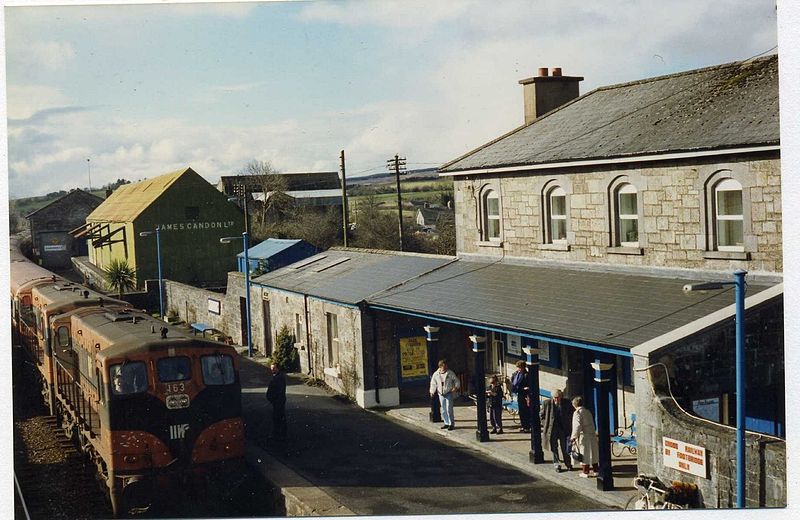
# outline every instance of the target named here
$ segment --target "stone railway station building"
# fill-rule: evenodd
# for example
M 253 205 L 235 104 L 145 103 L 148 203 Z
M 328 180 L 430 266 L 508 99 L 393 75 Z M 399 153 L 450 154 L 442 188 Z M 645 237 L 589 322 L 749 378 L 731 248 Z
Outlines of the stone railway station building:
M 457 257 L 334 248 L 255 278 L 250 286 L 254 345 L 264 353 L 283 325 L 293 331 L 303 370 L 365 407 L 402 405 L 427 399 L 427 382 L 438 358 L 446 357 L 467 388 L 478 395 L 488 373 L 510 376 L 515 362 L 523 358 L 537 374 L 541 397 L 560 387 L 569 396 L 584 395 L 603 437 L 636 421 L 639 472 L 697 484 L 705 507 L 730 507 L 735 503 L 734 432 L 735 417 L 734 290 L 684 292 L 685 284 L 731 280 L 734 269 L 747 269 L 746 318 L 747 392 L 747 506 L 778 507 L 786 504 L 781 188 L 777 55 L 599 88 L 579 96 L 580 77 L 563 76 L 560 69 L 541 69 L 536 77 L 523 79 L 524 125 L 440 167 L 441 175 L 454 178 Z M 241 331 L 244 285 L 241 273 L 230 273 L 228 291 L 211 316 L 205 308 L 209 293 L 196 298 L 184 287 L 173 283 L 174 308 L 186 309 L 185 320 L 209 322 L 236 338 Z M 692 474 L 675 467 L 665 455 L 665 438 L 706 450 L 699 470 Z M 610 481 L 601 471 L 600 486 Z

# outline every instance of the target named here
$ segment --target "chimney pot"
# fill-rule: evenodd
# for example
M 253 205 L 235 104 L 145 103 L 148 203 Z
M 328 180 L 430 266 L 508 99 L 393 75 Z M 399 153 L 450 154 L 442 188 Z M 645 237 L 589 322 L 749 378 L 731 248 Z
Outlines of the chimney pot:
M 552 69 L 552 76 L 554 77 L 558 77 L 562 76 L 562 69 L 559 67 L 557 67 Z
M 539 77 L 547 77 L 548 75 L 548 68 L 546 67 L 542 67 L 538 69 L 538 73 Z

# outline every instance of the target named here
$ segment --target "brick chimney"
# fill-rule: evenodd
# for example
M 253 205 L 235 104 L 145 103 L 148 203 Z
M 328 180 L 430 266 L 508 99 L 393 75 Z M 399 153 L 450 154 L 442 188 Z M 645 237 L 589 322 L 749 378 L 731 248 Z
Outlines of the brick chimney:
M 579 83 L 584 77 L 562 76 L 562 68 L 553 68 L 549 76 L 547 67 L 538 69 L 538 76 L 520 80 L 519 84 L 523 85 L 524 109 L 524 119 L 526 124 L 574 99 L 579 97 Z

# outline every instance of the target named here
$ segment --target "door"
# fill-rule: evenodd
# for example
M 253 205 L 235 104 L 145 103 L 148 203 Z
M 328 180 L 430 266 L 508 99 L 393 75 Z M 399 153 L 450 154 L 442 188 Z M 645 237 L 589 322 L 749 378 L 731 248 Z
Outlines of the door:
M 247 315 L 247 299 L 244 297 L 240 297 L 240 316 L 241 338 L 241 345 L 247 345 L 248 343 L 247 338 L 248 340 Z

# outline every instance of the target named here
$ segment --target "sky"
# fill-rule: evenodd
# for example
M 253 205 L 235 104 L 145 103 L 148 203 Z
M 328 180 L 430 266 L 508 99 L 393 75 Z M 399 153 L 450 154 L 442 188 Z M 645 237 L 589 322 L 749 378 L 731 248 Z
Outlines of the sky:
M 190 166 L 211 182 L 234 173 L 253 159 L 270 161 L 279 171 L 337 171 L 340 150 L 346 150 L 348 177 L 386 171 L 386 161 L 396 153 L 406 157 L 409 169 L 437 167 L 523 123 L 522 88 L 518 80 L 535 75 L 539 67 L 561 67 L 565 75 L 583 76 L 581 94 L 600 86 L 739 60 L 778 49 L 775 0 L 674 0 L 669 2 L 601 1 L 357 1 L 122 5 L 13 6 L 5 8 L 6 82 L 8 130 L 8 191 L 11 198 L 39 195 L 64 189 L 102 185 L 120 178 L 138 180 Z

